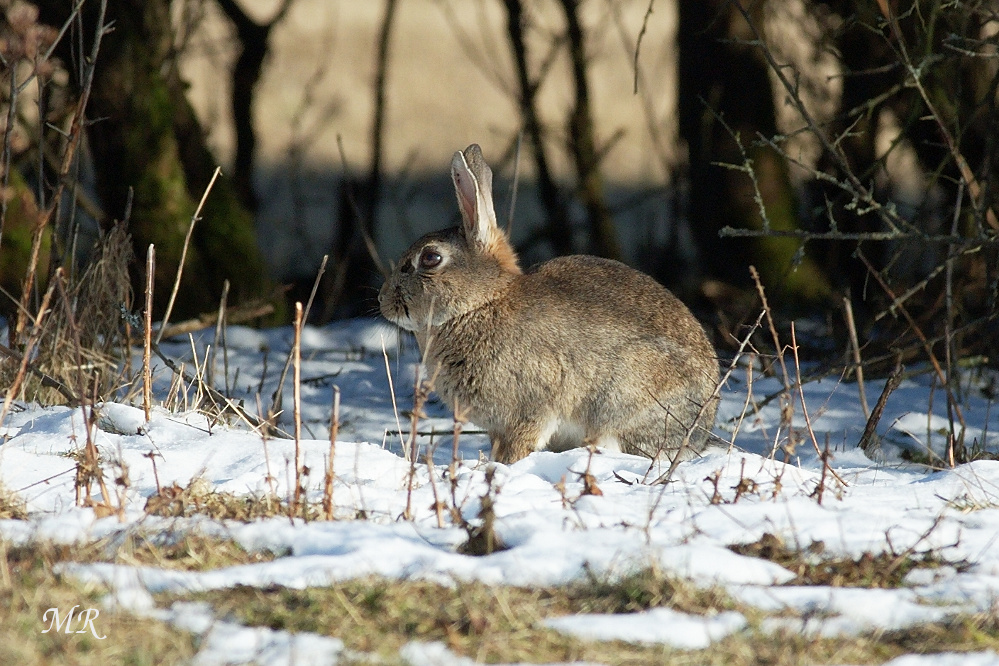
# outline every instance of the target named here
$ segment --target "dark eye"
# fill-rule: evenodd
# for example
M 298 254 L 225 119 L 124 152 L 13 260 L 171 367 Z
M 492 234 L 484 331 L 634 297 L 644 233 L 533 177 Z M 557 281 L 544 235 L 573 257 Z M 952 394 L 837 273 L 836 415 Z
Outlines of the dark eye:
M 420 253 L 419 262 L 420 268 L 425 269 L 432 269 L 442 264 L 443 258 L 439 252 L 432 248 L 426 248 Z

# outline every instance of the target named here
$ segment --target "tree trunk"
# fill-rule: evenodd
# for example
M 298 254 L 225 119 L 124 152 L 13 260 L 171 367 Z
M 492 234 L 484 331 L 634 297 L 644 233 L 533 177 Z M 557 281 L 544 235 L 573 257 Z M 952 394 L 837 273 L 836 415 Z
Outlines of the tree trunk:
M 719 238 L 719 230 L 726 226 L 759 229 L 763 224 L 750 179 L 745 173 L 716 166 L 720 163 L 742 165 L 743 158 L 735 139 L 717 118 L 721 116 L 742 142 L 752 160 L 770 227 L 779 230 L 797 229 L 796 200 L 785 160 L 772 149 L 750 146 L 758 133 L 770 137 L 777 133 L 768 71 L 755 48 L 733 40 L 752 38 L 744 20 L 726 0 L 681 0 L 679 36 L 679 128 L 688 148 L 689 216 L 705 276 L 738 285 L 749 285 L 748 265 L 756 265 L 771 295 L 791 300 L 814 301 L 826 297 L 831 290 L 827 278 L 807 255 L 793 268 L 800 244 L 794 239 L 760 238 L 754 240 Z
M 593 117 L 590 105 L 589 87 L 586 79 L 587 61 L 583 29 L 578 14 L 579 0 L 561 0 L 567 23 L 567 30 L 575 91 L 575 104 L 569 120 L 569 139 L 579 181 L 579 192 L 587 212 L 590 233 L 589 250 L 592 254 L 614 259 L 621 260 L 621 251 L 614 220 L 604 199 L 602 177 L 600 172 Z
M 169 0 L 108 0 L 107 17 L 115 26 L 104 38 L 97 62 L 88 115 L 92 122 L 87 132 L 96 170 L 98 194 L 109 217 L 122 219 L 131 188 L 133 193 L 129 228 L 136 256 L 145 256 L 148 244 L 156 244 L 157 268 L 154 285 L 155 316 L 161 316 L 171 291 L 188 226 L 217 163 L 206 146 L 203 131 L 185 95 L 186 84 L 181 80 L 172 43 Z M 207 199 L 187 254 L 182 282 L 173 315 L 183 317 L 214 309 L 226 278 L 233 284 L 231 298 L 238 300 L 270 295 L 271 285 L 256 240 L 252 215 L 243 206 L 229 178 L 219 178 Z M 59 0 L 44 0 L 40 5 L 43 20 L 56 26 L 65 20 L 70 5 Z M 90 2 L 84 9 L 84 35 L 92 35 L 96 11 Z M 134 293 L 144 292 L 140 266 L 132 274 Z M 68 39 L 62 42 L 64 62 L 72 62 Z
M 544 146 L 544 136 L 535 103 L 537 84 L 531 79 L 528 69 L 526 44 L 524 34 L 524 15 L 521 0 L 503 0 L 507 13 L 507 30 L 520 89 L 520 110 L 523 127 L 533 147 L 541 204 L 548 220 L 547 237 L 555 254 L 564 255 L 573 253 L 572 231 L 565 203 L 551 174 Z

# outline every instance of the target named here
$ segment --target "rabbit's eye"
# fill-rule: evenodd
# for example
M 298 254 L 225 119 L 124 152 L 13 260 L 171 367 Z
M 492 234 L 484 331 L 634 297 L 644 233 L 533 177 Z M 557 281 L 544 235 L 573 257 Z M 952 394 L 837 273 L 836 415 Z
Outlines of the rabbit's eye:
M 431 269 L 437 267 L 442 263 L 443 259 L 442 254 L 431 248 L 427 248 L 422 251 L 419 260 L 420 267 L 424 269 Z

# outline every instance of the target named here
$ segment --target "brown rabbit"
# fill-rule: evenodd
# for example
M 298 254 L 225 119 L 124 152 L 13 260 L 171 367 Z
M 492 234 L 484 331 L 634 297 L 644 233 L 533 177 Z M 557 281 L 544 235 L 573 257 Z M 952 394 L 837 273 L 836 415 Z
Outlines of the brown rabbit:
M 463 413 L 490 433 L 493 460 L 509 463 L 546 447 L 557 450 L 587 444 L 648 456 L 683 454 L 685 458 L 703 449 L 718 407 L 713 395 L 718 375 L 717 358 L 701 326 L 682 302 L 652 278 L 615 261 L 589 256 L 560 257 L 522 273 L 509 240 L 497 225 L 491 194 L 492 173 L 475 143 L 453 157 L 451 170 L 464 225 L 425 235 L 405 252 L 378 296 L 383 316 L 415 335 L 436 390 L 457 413 Z

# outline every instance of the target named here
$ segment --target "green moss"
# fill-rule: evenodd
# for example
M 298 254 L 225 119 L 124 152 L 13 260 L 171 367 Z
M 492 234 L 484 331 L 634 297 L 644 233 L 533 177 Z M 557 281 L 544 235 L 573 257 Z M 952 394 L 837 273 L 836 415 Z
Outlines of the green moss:
M 21 294 L 23 284 L 27 273 L 31 252 L 34 227 L 40 217 L 32 192 L 24 179 L 18 171 L 11 170 L 8 187 L 10 192 L 7 213 L 0 242 L 0 284 L 7 293 L 17 297 Z M 42 235 L 38 266 L 36 275 L 43 278 L 47 275 L 51 248 L 51 228 L 46 228 Z M 0 314 L 9 315 L 16 310 L 16 306 L 5 297 L 0 297 Z M 39 287 L 44 288 L 44 282 Z

